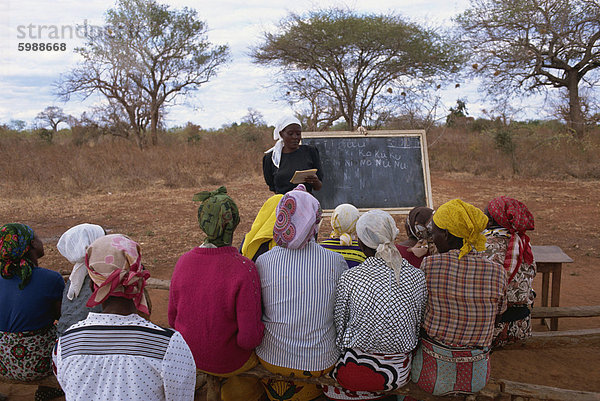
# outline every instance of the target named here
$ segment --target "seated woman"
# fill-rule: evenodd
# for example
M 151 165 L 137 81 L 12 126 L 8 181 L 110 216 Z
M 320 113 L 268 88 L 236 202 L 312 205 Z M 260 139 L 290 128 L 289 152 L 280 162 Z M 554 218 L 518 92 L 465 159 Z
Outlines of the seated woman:
M 403 259 L 394 245 L 394 240 L 399 232 L 392 217 L 387 212 L 380 210 L 371 210 L 359 218 L 357 225 L 358 241 L 367 258 L 361 265 L 343 273 L 338 283 L 335 308 L 335 319 L 337 334 L 336 344 L 343 353 L 331 374 L 343 388 L 325 386 L 324 393 L 330 399 L 348 399 L 375 400 L 385 396 L 382 392 L 396 389 L 407 383 L 410 378 L 412 352 L 417 346 L 420 327 L 427 299 L 427 291 L 424 273 Z
M 0 376 L 7 379 L 21 381 L 34 381 L 52 374 L 51 355 L 57 336 L 55 321 L 60 315 L 62 293 L 65 286 L 62 276 L 57 272 L 38 266 L 38 259 L 44 256 L 43 243 L 29 226 L 16 223 L 3 225 L 0 229 L 0 266 L 2 279 L 0 279 L 0 324 Z M 35 401 L 51 399 L 63 395 L 62 390 L 43 387 L 39 387 L 35 395 Z
M 415 267 L 420 268 L 423 258 L 435 253 L 435 246 L 431 238 L 431 225 L 433 210 L 427 207 L 415 207 L 410 211 L 405 223 L 405 228 L 408 239 L 396 245 L 402 256 L 404 258 Z
M 252 225 L 251 229 L 245 237 L 241 247 L 241 254 L 255 262 L 258 257 L 272 248 L 276 245 L 273 236 L 273 229 L 276 218 L 276 209 L 280 199 L 283 195 L 277 194 L 270 197 L 263 205 L 257 215 Z
M 66 393 L 66 399 L 70 401 L 97 400 L 119 400 L 140 401 L 193 400 L 196 378 L 194 360 L 191 351 L 179 332 L 155 325 L 141 316 L 149 314 L 148 302 L 143 290 L 151 274 L 143 266 L 140 245 L 126 236 L 119 234 L 111 234 L 100 237 L 87 248 L 85 262 L 93 287 L 93 292 L 88 302 L 89 307 L 102 303 L 102 313 L 89 313 L 87 318 L 71 326 L 59 339 L 53 353 L 53 361 L 57 380 Z
M 61 336 L 71 325 L 87 318 L 89 312 L 101 312 L 101 306 L 98 305 L 92 308 L 87 307 L 86 304 L 92 293 L 90 285 L 90 279 L 85 264 L 85 259 L 86 251 L 90 244 L 99 238 L 105 235 L 105 231 L 101 226 L 92 224 L 80 224 L 69 229 L 61 236 L 57 244 L 57 249 L 68 261 L 74 265 L 62 295 L 61 315 L 57 325 L 58 335 Z
M 424 259 L 420 269 L 425 273 L 428 291 L 428 299 L 422 329 L 421 342 L 414 356 L 411 374 L 413 381 L 424 390 L 435 395 L 478 393 L 486 384 L 489 377 L 490 367 L 489 357 L 496 317 L 506 311 L 506 275 L 502 266 L 485 258 L 481 253 L 485 248 L 485 237 L 482 233 L 489 221 L 481 210 L 459 199 L 455 199 L 440 206 L 434 215 L 432 234 L 438 253 Z
M 530 312 L 535 296 L 532 286 L 536 271 L 536 267 L 528 236 L 525 231 L 534 229 L 534 219 L 526 205 L 519 201 L 505 196 L 501 196 L 491 200 L 486 208 L 485 212 L 489 219 L 488 227 L 484 232 L 486 239 L 486 249 L 485 254 L 488 259 L 504 266 L 508 279 L 508 285 L 506 294 L 508 307 L 495 325 L 493 347 L 499 347 L 525 339 L 531 336 L 531 321 Z
M 301 123 L 297 118 L 290 116 L 286 116 L 280 120 L 274 130 L 273 136 L 277 142 L 274 147 L 266 151 L 263 160 L 263 172 L 265 181 L 271 191 L 277 194 L 283 194 L 295 188 L 297 184 L 290 182 L 296 171 L 316 169 L 316 173 L 305 178 L 304 184 L 307 191 L 312 193 L 312 189 L 320 190 L 322 186 L 323 173 L 320 160 L 319 153 L 316 147 L 308 145 L 301 145 Z
M 262 321 L 260 279 L 253 262 L 240 254 L 236 248 L 231 246 L 235 229 L 239 222 L 238 207 L 227 194 L 225 186 L 214 191 L 197 193 L 193 199 L 202 202 L 198 209 L 198 219 L 200 227 L 207 236 L 203 244 L 182 255 L 176 264 L 171 280 L 168 311 L 169 324 L 183 335 L 193 354 L 197 369 L 215 376 L 230 377 L 223 386 L 221 394 L 223 400 L 258 400 L 264 391 L 259 381 L 253 378 L 235 376 L 259 364 L 254 349 L 262 340 L 264 328 Z
M 320 245 L 326 248 L 342 255 L 346 261 L 349 268 L 355 267 L 361 263 L 367 258 L 354 238 L 356 233 L 356 222 L 358 221 L 360 213 L 356 207 L 350 204 L 341 204 L 336 207 L 331 217 L 332 232 L 329 239 L 320 242 Z
M 277 208 L 277 218 L 274 229 L 274 236 L 277 246 L 259 257 L 256 264 L 260 277 L 263 301 L 263 321 L 265 325 L 265 334 L 262 342 L 255 351 L 264 367 L 271 372 L 302 377 L 319 377 L 329 372 L 340 355 L 335 343 L 335 328 L 333 314 L 336 283 L 347 265 L 342 256 L 321 247 L 314 241 L 321 218 L 320 202 L 305 190 L 302 184 L 282 197 Z M 295 401 L 312 400 L 323 393 L 316 385 L 298 382 L 268 380 L 265 384 L 269 398 L 274 401 L 283 399 Z

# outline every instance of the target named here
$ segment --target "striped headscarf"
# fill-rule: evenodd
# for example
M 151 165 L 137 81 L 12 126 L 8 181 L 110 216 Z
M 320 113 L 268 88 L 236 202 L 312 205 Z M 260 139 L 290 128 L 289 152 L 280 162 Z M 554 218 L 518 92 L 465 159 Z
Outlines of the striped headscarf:
M 34 267 L 33 263 L 27 255 L 31 247 L 31 243 L 34 237 L 34 232 L 29 226 L 18 223 L 4 224 L 0 229 L 0 272 L 3 279 L 10 279 L 16 276 L 20 278 L 21 282 L 18 287 L 22 289 L 29 283 L 32 273 Z
M 340 204 L 335 209 L 331 217 L 331 225 L 333 230 L 330 236 L 332 238 L 340 238 L 340 245 L 347 246 L 352 245 L 352 237 L 356 232 L 356 224 L 360 216 L 359 210 L 354 206 L 350 204 Z
M 397 282 L 399 282 L 403 258 L 394 244 L 395 239 L 399 233 L 398 229 L 393 218 L 389 213 L 379 209 L 375 209 L 367 212 L 360 217 L 356 225 L 357 234 L 361 242 L 370 248 L 375 250 L 375 256 L 384 260 L 389 268 L 393 270 Z
M 481 233 L 486 227 L 488 222 L 488 218 L 481 210 L 474 206 L 459 199 L 455 199 L 445 203 L 438 208 L 433 216 L 433 221 L 437 227 L 447 230 L 450 234 L 463 239 L 463 244 L 459 254 L 459 259 L 468 253 L 474 248 L 478 251 L 485 250 L 486 237 Z
M 277 245 L 285 248 L 294 249 L 302 249 L 317 233 L 322 214 L 320 203 L 316 198 L 307 192 L 304 185 L 300 184 L 295 188 L 284 195 L 277 206 L 277 216 L 273 232 L 273 236 Z
M 237 206 L 233 200 L 227 194 L 226 186 L 222 186 L 214 191 L 205 191 L 195 194 L 193 200 L 202 202 L 198 209 L 198 220 L 200 228 L 207 234 L 207 238 L 204 243 L 214 244 L 216 247 L 229 246 L 232 244 L 234 231 L 240 221 L 239 212 Z
M 96 286 L 86 305 L 92 307 L 102 303 L 111 296 L 131 299 L 139 311 L 149 315 L 148 303 L 144 294 L 144 289 L 150 274 L 141 263 L 141 250 L 139 244 L 122 234 L 112 234 L 98 238 L 87 249 L 85 262 L 90 277 Z
M 495 222 L 509 231 L 511 235 L 508 245 L 504 263 L 510 283 L 524 260 L 526 264 L 532 264 L 534 260 L 529 237 L 524 233 L 528 230 L 534 230 L 534 219 L 526 205 L 515 199 L 505 196 L 500 196 L 490 201 L 487 207 L 488 212 Z

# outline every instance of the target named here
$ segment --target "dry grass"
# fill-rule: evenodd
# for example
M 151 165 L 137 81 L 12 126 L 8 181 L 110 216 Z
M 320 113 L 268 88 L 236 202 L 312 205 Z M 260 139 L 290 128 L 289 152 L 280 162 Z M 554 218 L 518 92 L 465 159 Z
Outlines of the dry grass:
M 241 174 L 253 176 L 261 175 L 261 161 L 264 150 L 272 145 L 269 129 L 243 128 L 218 132 L 201 132 L 190 142 L 184 133 L 164 134 L 160 145 L 141 151 L 131 142 L 109 138 L 105 138 L 97 143 L 80 146 L 73 145 L 67 132 L 55 139 L 56 144 L 48 144 L 32 136 L 0 135 L 0 168 L 3 173 L 0 188 L 5 196 L 23 196 L 118 192 L 154 188 L 189 188 L 220 184 L 239 178 Z M 449 172 L 465 172 L 492 178 L 531 177 L 560 179 L 569 178 L 591 179 L 600 178 L 600 163 L 597 156 L 600 150 L 600 131 L 592 132 L 584 142 L 574 140 L 571 136 L 543 128 L 515 127 L 508 133 L 515 146 L 513 154 L 504 152 L 496 145 L 494 131 L 474 132 L 465 129 L 435 128 L 428 133 L 430 165 L 432 171 Z
M 153 187 L 178 188 L 220 184 L 238 176 L 242 172 L 253 175 L 262 173 L 261 159 L 263 150 L 270 145 L 260 136 L 246 136 L 242 134 L 206 134 L 190 144 L 183 138 L 167 138 L 160 145 L 141 151 L 133 143 L 121 140 L 107 140 L 91 145 L 77 146 L 70 144 L 48 144 L 33 140 L 20 141 L 10 140 L 0 142 L 0 168 L 4 175 L 0 183 L 3 194 L 12 196 L 54 194 L 70 194 L 129 191 Z
M 585 140 L 579 141 L 568 134 L 554 131 L 541 127 L 533 130 L 526 126 L 510 128 L 507 134 L 514 144 L 514 152 L 502 151 L 496 144 L 495 137 L 498 132 L 492 130 L 473 132 L 464 129 L 436 128 L 428 133 L 430 168 L 435 171 L 456 172 L 465 172 L 495 178 L 506 178 L 513 177 L 566 179 L 570 178 L 589 179 L 600 179 L 600 162 L 597 156 L 600 150 L 600 130 L 591 131 Z

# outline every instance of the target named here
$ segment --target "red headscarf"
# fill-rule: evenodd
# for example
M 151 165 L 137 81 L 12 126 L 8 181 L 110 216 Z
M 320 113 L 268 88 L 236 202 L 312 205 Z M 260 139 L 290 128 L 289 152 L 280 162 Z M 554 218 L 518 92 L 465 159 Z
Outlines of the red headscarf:
M 500 196 L 490 201 L 487 207 L 489 215 L 500 225 L 508 230 L 511 234 L 504 262 L 504 266 L 509 276 L 509 283 L 513 279 L 523 261 L 528 264 L 533 263 L 533 255 L 530 244 L 530 239 L 524 232 L 528 230 L 534 230 L 534 220 L 533 216 L 525 205 L 521 202 L 515 199 L 504 196 Z

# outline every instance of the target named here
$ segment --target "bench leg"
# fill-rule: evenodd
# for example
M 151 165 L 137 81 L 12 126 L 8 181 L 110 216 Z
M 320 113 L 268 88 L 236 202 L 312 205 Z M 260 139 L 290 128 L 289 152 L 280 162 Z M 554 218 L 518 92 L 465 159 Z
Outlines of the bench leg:
M 560 307 L 560 294 L 561 284 L 562 268 L 562 264 L 557 263 L 553 269 L 552 278 L 552 283 L 551 306 L 554 307 Z M 558 318 L 551 318 L 551 331 L 558 331 Z
M 541 303 L 543 308 L 544 307 L 550 306 L 548 304 L 549 295 L 550 277 L 550 273 L 548 272 L 543 272 L 542 275 L 542 298 Z M 542 325 L 547 325 L 549 329 L 550 328 L 545 318 L 542 318 Z

